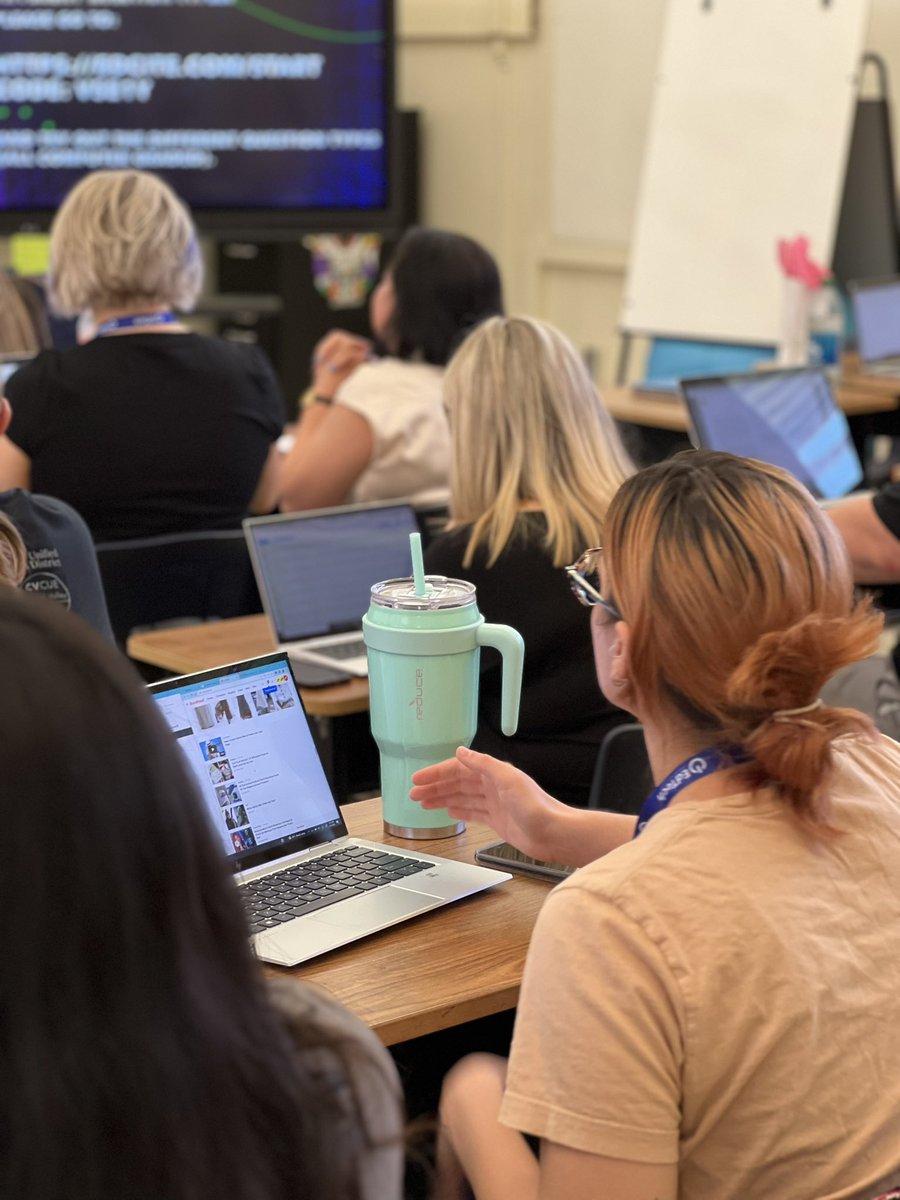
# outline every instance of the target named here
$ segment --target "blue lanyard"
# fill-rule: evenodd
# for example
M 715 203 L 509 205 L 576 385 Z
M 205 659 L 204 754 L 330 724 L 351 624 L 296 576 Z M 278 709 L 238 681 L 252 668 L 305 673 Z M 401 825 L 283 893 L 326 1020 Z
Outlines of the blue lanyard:
M 699 779 L 748 760 L 749 756 L 737 746 L 726 750 L 708 749 L 690 757 L 676 767 L 650 794 L 641 808 L 633 837 L 637 837 L 652 818 L 665 809 L 682 790 Z
M 165 325 L 175 323 L 179 319 L 170 310 L 156 313 L 140 313 L 111 319 L 100 324 L 96 329 L 96 335 L 101 336 L 121 330 L 154 325 Z

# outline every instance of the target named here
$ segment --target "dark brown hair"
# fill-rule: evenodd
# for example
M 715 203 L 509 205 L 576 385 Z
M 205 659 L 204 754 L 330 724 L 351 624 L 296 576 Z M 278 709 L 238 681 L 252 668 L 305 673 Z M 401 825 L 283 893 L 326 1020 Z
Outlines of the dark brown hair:
M 824 830 L 828 824 L 826 786 L 832 762 L 831 744 L 838 735 L 871 731 L 869 719 L 852 710 L 822 706 L 788 717 L 780 713 L 814 704 L 825 681 L 839 669 L 874 651 L 883 621 L 866 602 L 855 603 L 849 557 L 836 529 L 801 486 L 779 468 L 727 454 L 700 451 L 683 453 L 638 473 L 622 485 L 608 512 L 605 537 L 609 589 L 631 630 L 630 673 L 643 694 L 674 706 L 694 726 L 710 733 L 713 742 L 743 745 L 753 757 L 745 772 L 751 786 L 773 783 L 803 822 Z
M 347 1076 L 301 1059 L 270 1001 L 262 974 L 251 954 L 243 911 L 182 754 L 127 662 L 81 621 L 39 598 L 0 588 L 0 797 L 5 855 L 0 877 L 0 932 L 5 956 L 0 978 L 0 1195 L 21 1200 L 118 1200 L 299 1199 L 357 1200 L 355 1164 L 332 1153 L 330 1138 L 347 1106 Z M 339 1062 L 349 1051 L 332 1045 Z
M 420 357 L 424 362 L 444 366 L 468 332 L 486 317 L 503 314 L 502 289 L 498 267 L 490 253 L 470 237 L 442 230 L 420 227 L 408 230 L 398 244 L 389 266 L 395 295 L 395 307 L 389 322 L 390 335 L 396 346 L 396 356 L 403 359 Z

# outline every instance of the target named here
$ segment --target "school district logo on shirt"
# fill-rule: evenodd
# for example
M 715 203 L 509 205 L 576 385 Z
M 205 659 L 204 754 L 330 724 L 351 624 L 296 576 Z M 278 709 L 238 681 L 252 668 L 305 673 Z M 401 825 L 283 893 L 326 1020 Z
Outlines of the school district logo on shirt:
M 71 610 L 72 604 L 70 590 L 60 573 L 62 564 L 58 550 L 54 547 L 42 547 L 27 550 L 27 572 L 21 585 L 22 590 L 40 594 L 60 604 L 67 610 Z

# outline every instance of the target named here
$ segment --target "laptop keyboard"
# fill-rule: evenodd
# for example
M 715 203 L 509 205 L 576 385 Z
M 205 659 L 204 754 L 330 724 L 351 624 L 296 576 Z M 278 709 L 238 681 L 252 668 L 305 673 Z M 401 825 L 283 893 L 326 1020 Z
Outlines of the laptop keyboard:
M 333 659 L 343 660 L 365 656 L 366 650 L 364 639 L 360 638 L 354 640 L 333 643 L 318 647 L 313 647 L 316 653 L 324 654 Z
M 360 847 L 352 847 L 323 855 L 249 883 L 239 889 L 251 930 L 255 934 L 354 896 L 382 887 L 389 883 L 432 867 L 434 863 Z

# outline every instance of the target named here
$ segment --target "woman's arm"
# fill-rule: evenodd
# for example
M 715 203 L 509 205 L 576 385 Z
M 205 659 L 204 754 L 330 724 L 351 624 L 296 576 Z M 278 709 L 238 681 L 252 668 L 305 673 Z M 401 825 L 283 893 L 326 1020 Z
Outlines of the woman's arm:
M 307 409 L 297 429 L 294 445 L 280 467 L 280 508 L 288 512 L 342 504 L 372 458 L 374 443 L 371 428 L 365 418 L 349 408 L 316 403 Z
M 278 504 L 283 454 L 277 448 L 278 443 L 273 441 L 262 469 L 255 491 L 248 504 L 248 511 L 254 515 L 263 515 L 273 512 Z
M 477 1200 L 675 1200 L 677 1192 L 677 1166 L 632 1162 L 579 1151 L 542 1139 L 539 1159 L 534 1156 L 521 1134 L 499 1123 L 499 1114 L 506 1076 L 506 1060 L 479 1053 L 462 1060 L 446 1077 L 441 1097 L 437 1167 L 439 1176 L 434 1200 L 464 1200 L 467 1181 Z
M 447 808 L 454 819 L 483 821 L 522 852 L 538 859 L 565 863 L 574 867 L 582 866 L 630 840 L 634 834 L 636 818 L 629 815 L 572 808 L 552 798 L 522 771 L 497 759 L 461 747 L 454 758 L 414 773 L 410 797 L 427 809 Z
M 0 490 L 15 488 L 31 489 L 31 459 L 6 436 L 0 436 Z

